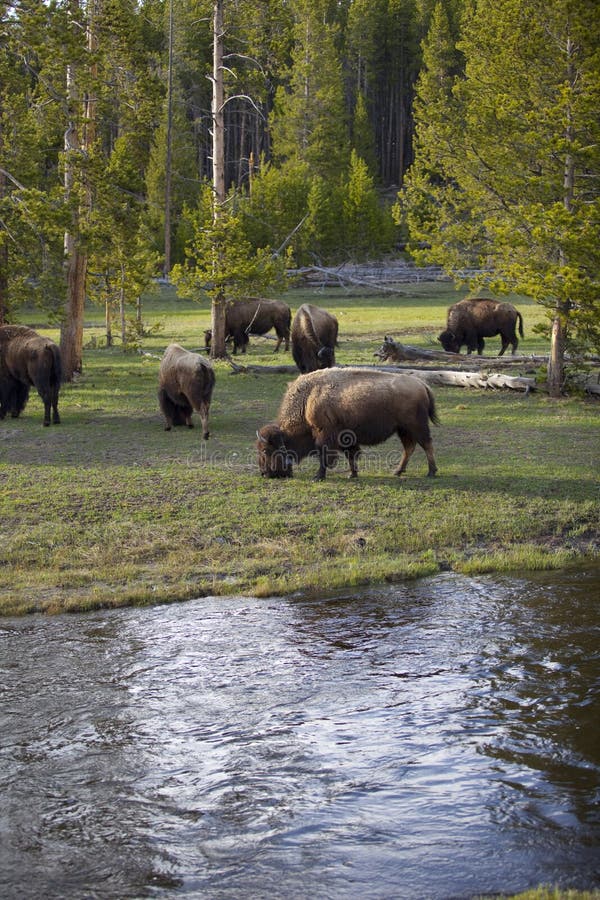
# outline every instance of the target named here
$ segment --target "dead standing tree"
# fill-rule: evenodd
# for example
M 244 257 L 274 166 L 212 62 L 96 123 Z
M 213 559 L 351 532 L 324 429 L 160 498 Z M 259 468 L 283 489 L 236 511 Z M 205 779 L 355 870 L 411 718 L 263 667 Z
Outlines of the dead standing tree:
M 213 63 L 212 86 L 213 190 L 213 225 L 217 226 L 226 198 L 225 190 L 224 99 L 223 43 L 224 37 L 223 10 L 223 0 L 215 0 L 213 8 Z M 212 329 L 211 358 L 225 358 L 227 355 L 225 343 L 226 335 L 226 298 L 223 291 L 219 291 L 211 300 L 211 325 Z M 215 246 L 213 260 L 213 268 L 217 271 L 221 263 L 219 249 Z

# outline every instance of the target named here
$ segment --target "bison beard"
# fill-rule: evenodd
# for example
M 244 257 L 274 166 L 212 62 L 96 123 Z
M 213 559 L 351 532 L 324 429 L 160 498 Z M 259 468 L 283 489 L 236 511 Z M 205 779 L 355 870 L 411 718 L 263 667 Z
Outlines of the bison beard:
M 261 475 L 272 478 L 291 477 L 294 465 L 313 453 L 319 457 L 319 469 L 314 480 L 323 480 L 341 452 L 348 459 L 351 479 L 358 476 L 357 464 L 361 445 L 377 445 L 396 432 L 405 450 L 394 474 L 403 474 L 417 443 L 424 449 L 428 462 L 428 475 L 433 476 L 437 471 L 428 421 L 437 422 L 434 398 L 428 386 L 416 377 L 402 374 L 377 372 L 349 368 L 316 371 L 301 376 L 289 385 L 280 408 L 277 422 L 267 424 L 257 432 L 258 465 Z
M 203 430 L 203 436 L 205 440 L 209 438 L 208 421 L 210 404 L 215 381 L 215 376 L 211 364 L 201 355 L 186 350 L 178 344 L 172 344 L 167 347 L 159 369 L 159 388 L 158 395 L 160 407 L 165 419 L 165 430 L 170 430 L 173 426 L 186 425 L 193 428 L 191 417 L 194 410 L 198 412 L 201 418 Z
M 60 353 L 58 346 L 51 340 L 40 335 L 28 326 L 0 326 L 0 419 L 4 419 L 7 414 L 16 419 L 27 405 L 31 385 L 35 387 L 44 404 L 44 426 L 61 423 L 58 408 L 58 399 L 62 376 Z

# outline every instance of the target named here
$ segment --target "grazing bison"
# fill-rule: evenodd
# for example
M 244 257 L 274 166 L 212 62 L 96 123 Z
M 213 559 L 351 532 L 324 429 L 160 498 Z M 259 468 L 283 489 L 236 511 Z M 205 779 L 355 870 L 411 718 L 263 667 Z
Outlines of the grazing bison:
M 357 461 L 361 445 L 375 445 L 383 442 L 394 433 L 398 434 L 405 450 L 394 474 L 402 475 L 417 443 L 423 447 L 428 461 L 428 475 L 433 476 L 437 472 L 428 422 L 438 423 L 433 394 L 424 382 L 414 376 L 355 368 L 335 368 L 301 375 L 289 385 L 280 407 L 277 421 L 266 425 L 257 432 L 258 463 L 261 475 L 268 477 L 291 477 L 293 465 L 315 451 L 319 458 L 319 468 L 315 480 L 324 480 L 328 467 L 334 464 L 340 451 L 349 459 L 350 477 L 357 477 Z
M 159 386 L 158 397 L 160 407 L 165 419 L 165 430 L 169 430 L 174 426 L 186 424 L 190 428 L 194 426 L 191 420 L 192 410 L 198 412 L 202 420 L 203 437 L 206 441 L 209 437 L 208 422 L 210 404 L 215 381 L 214 371 L 209 361 L 199 354 L 188 351 L 174 342 L 167 347 L 159 368 Z
M 291 311 L 289 306 L 284 301 L 261 299 L 250 299 L 241 301 L 228 301 L 226 308 L 226 325 L 225 329 L 226 339 L 233 339 L 234 355 L 240 348 L 242 353 L 246 352 L 250 334 L 263 335 L 273 328 L 277 335 L 277 342 L 273 352 L 279 351 L 281 343 L 285 341 L 285 350 L 289 350 Z M 211 347 L 212 332 L 209 328 L 204 334 L 207 350 Z
M 291 335 L 292 356 L 301 373 L 306 373 L 335 366 L 335 348 L 337 344 L 338 330 L 338 321 L 333 315 L 321 308 L 308 304 L 303 304 L 297 311 L 292 324 Z
M 0 419 L 4 419 L 8 412 L 14 419 L 18 417 L 25 407 L 29 396 L 30 387 L 34 385 L 44 404 L 44 426 L 49 426 L 51 422 L 59 425 L 58 399 L 62 376 L 61 360 L 59 347 L 51 340 L 40 335 L 34 330 L 26 326 L 7 325 L 0 327 Z
M 438 339 L 446 352 L 459 353 L 463 344 L 467 346 L 467 355 L 475 349 L 480 356 L 485 346 L 483 338 L 501 335 L 502 346 L 499 355 L 503 355 L 508 345 L 512 344 L 512 355 L 516 350 L 519 342 L 516 333 L 517 320 L 520 336 L 523 337 L 523 321 L 520 312 L 510 303 L 484 299 L 464 299 L 451 306 L 447 313 L 447 329 L 439 335 Z

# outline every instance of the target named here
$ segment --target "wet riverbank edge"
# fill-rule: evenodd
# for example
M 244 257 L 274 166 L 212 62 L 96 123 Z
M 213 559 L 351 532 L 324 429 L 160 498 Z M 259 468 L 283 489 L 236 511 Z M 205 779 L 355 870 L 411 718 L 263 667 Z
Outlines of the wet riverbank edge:
M 33 393 L 21 419 L 0 421 L 0 616 L 39 612 L 53 613 L 181 601 L 202 596 L 246 595 L 259 597 L 321 593 L 454 571 L 464 574 L 535 571 L 589 565 L 600 560 L 600 402 L 579 395 L 552 402 L 542 393 L 446 388 L 434 390 L 441 425 L 432 428 L 438 475 L 428 479 L 425 455 L 418 447 L 403 478 L 393 476 L 402 449 L 396 437 L 362 453 L 358 479 L 348 481 L 345 461 L 330 472 L 324 482 L 315 483 L 316 462 L 304 460 L 290 480 L 261 479 L 256 462 L 256 429 L 274 418 L 290 374 L 233 375 L 227 362 L 217 363 L 208 442 L 202 441 L 199 428 L 164 431 L 156 397 L 158 366 L 164 346 L 174 339 L 195 350 L 210 313 L 196 305 L 161 301 L 155 307 L 163 316 L 163 330 L 144 342 L 145 356 L 99 347 L 96 338 L 85 349 L 83 374 L 61 390 L 61 426 L 41 427 L 41 401 Z M 416 345 L 432 347 L 453 289 L 427 286 L 406 296 L 391 299 L 319 295 L 319 301 L 341 319 L 339 363 L 372 363 L 383 330 Z M 290 361 L 290 353 L 275 356 L 267 339 L 252 339 L 245 361 L 265 365 Z M 522 302 L 529 344 L 537 308 Z M 310 298 L 300 292 L 289 300 L 293 308 Z

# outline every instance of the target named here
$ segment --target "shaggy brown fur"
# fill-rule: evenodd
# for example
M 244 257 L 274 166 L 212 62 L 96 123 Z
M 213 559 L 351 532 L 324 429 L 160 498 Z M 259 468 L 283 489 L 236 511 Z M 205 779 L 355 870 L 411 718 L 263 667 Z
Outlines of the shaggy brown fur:
M 0 419 L 4 419 L 7 413 L 16 419 L 26 406 L 31 385 L 35 387 L 44 403 L 44 425 L 59 424 L 58 399 L 62 376 L 61 361 L 59 347 L 52 341 L 26 326 L 7 325 L 0 327 Z
M 301 373 L 305 373 L 334 366 L 335 362 L 335 348 L 338 336 L 338 321 L 333 315 L 321 308 L 308 304 L 303 304 L 297 311 L 292 323 L 291 334 L 292 356 Z
M 192 411 L 198 412 L 201 418 L 204 440 L 209 438 L 208 421 L 210 404 L 215 381 L 214 371 L 210 362 L 199 354 L 188 351 L 174 342 L 167 347 L 159 368 L 159 388 L 158 395 L 160 407 L 165 419 L 165 430 L 170 430 L 173 426 L 184 425 L 194 427 L 191 419 Z
M 289 350 L 291 311 L 289 306 L 282 301 L 262 299 L 249 299 L 244 301 L 228 302 L 226 309 L 226 339 L 232 339 L 234 346 L 234 355 L 240 348 L 242 353 L 246 352 L 250 334 L 263 335 L 273 328 L 277 335 L 277 342 L 273 352 L 278 352 L 281 345 L 285 340 L 285 350 Z M 207 349 L 210 349 L 212 332 L 209 328 L 204 334 Z
M 427 384 L 414 376 L 353 368 L 334 368 L 302 375 L 289 385 L 280 407 L 277 421 L 266 425 L 257 432 L 258 463 L 261 474 L 268 477 L 291 477 L 293 464 L 316 451 L 320 464 L 315 480 L 322 480 L 341 451 L 348 458 L 351 477 L 357 477 L 357 459 L 360 453 L 360 445 L 375 445 L 383 442 L 394 433 L 398 434 L 405 450 L 394 474 L 402 475 L 417 443 L 424 449 L 428 462 L 428 475 L 433 476 L 437 471 L 428 421 L 437 422 L 434 398 Z
M 516 351 L 518 344 L 516 328 L 518 322 L 520 336 L 523 337 L 523 321 L 520 312 L 510 303 L 484 299 L 465 299 L 450 307 L 447 316 L 447 329 L 437 337 L 446 352 L 459 353 L 463 344 L 467 346 L 467 355 L 475 349 L 480 356 L 485 346 L 484 338 L 500 335 L 502 344 L 499 355 L 502 356 L 508 346 L 512 344 L 512 355 Z

